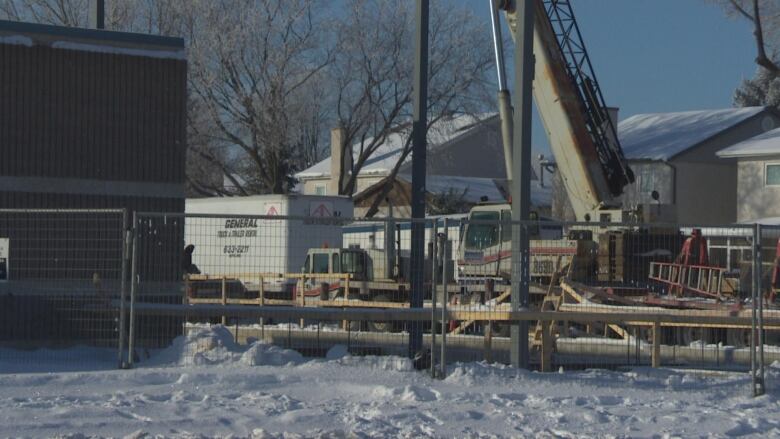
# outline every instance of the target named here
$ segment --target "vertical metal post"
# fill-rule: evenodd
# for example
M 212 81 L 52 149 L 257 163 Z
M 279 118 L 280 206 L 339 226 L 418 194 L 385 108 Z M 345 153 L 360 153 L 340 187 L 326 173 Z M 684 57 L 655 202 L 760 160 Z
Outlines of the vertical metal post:
M 513 172 L 512 167 L 512 144 L 513 138 L 512 123 L 511 98 L 507 88 L 502 36 L 501 32 L 499 16 L 499 0 L 487 0 L 491 9 L 491 20 L 494 51 L 498 81 L 498 105 L 501 124 L 502 143 L 504 149 L 506 173 L 507 180 L 511 181 Z
M 430 284 L 431 286 L 431 339 L 430 343 L 431 361 L 430 359 L 431 367 L 430 373 L 432 378 L 436 378 L 436 327 L 437 315 L 436 311 L 437 303 L 437 292 L 438 288 L 437 281 L 438 261 L 437 257 L 438 249 L 438 220 L 434 219 L 431 237 L 432 238 L 431 255 L 431 267 L 432 267 Z
M 411 239 L 410 270 L 410 308 L 423 308 L 424 273 L 424 246 L 425 224 L 423 220 L 425 216 L 426 147 L 427 127 L 427 93 L 429 0 L 417 0 L 416 15 L 416 43 L 413 96 L 412 166 Z M 421 322 L 411 322 L 409 336 L 409 357 L 413 358 L 422 351 L 422 327 Z
M 443 290 L 441 312 L 441 342 L 440 363 L 439 378 L 446 378 L 446 337 L 449 324 L 447 317 L 448 313 L 447 308 L 449 299 L 448 290 L 448 282 L 449 272 L 448 274 L 449 261 L 447 256 L 448 242 L 448 221 L 446 217 L 443 222 L 444 234 L 444 238 L 442 244 L 443 255 L 442 260 L 442 284 Z
M 512 233 L 511 310 L 516 311 L 527 308 L 529 303 L 529 241 L 527 225 L 521 222 L 528 220 L 530 212 L 531 144 L 532 85 L 534 70 L 533 43 L 535 2 L 531 0 L 518 0 L 516 5 L 518 18 L 515 47 L 515 99 L 513 151 L 512 158 L 513 179 L 512 184 Z M 529 363 L 528 321 L 512 323 L 511 330 L 510 358 L 513 366 L 527 368 Z
M 762 225 L 757 223 L 756 228 L 757 239 L 755 249 L 755 261 L 758 271 L 755 277 L 757 285 L 756 297 L 758 298 L 757 322 L 757 327 L 758 359 L 757 357 L 758 375 L 756 379 L 758 384 L 757 395 L 762 395 L 765 393 L 764 370 L 764 339 L 763 316 L 763 303 L 764 299 L 762 281 L 763 268 L 761 251 L 762 251 L 761 239 L 762 235 Z
M 226 277 L 222 275 L 221 282 L 221 304 L 224 308 L 227 304 L 227 286 Z M 227 315 L 223 314 L 221 318 L 221 324 L 226 327 L 227 324 Z
M 128 226 L 128 213 L 126 209 L 123 212 L 122 228 L 123 236 L 122 265 L 121 270 L 120 293 L 120 307 L 118 327 L 119 334 L 118 347 L 118 367 L 123 368 L 125 364 L 124 359 L 124 355 L 126 331 L 126 311 L 127 287 L 128 273 L 132 239 L 132 232 Z
M 758 396 L 757 379 L 756 345 L 757 317 L 757 305 L 756 301 L 758 284 L 757 280 L 758 276 L 757 259 L 758 228 L 757 224 L 753 224 L 752 237 L 751 253 L 752 264 L 751 301 L 751 325 L 750 348 L 751 383 L 754 396 Z
M 131 255 L 132 259 L 131 266 L 130 289 L 129 329 L 128 354 L 128 359 L 127 361 L 128 367 L 132 367 L 134 360 L 135 336 L 135 303 L 138 286 L 138 254 L 137 250 L 138 228 L 138 220 L 137 215 L 134 211 L 133 215 L 132 234 L 132 248 Z
M 90 0 L 89 9 L 89 24 L 91 28 L 96 29 L 105 29 L 105 0 Z

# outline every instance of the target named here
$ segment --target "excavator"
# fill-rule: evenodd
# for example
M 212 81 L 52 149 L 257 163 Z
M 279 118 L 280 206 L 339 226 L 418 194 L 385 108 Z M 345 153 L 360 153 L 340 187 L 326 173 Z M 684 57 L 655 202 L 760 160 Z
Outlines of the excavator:
M 554 274 L 564 267 L 569 267 L 569 276 L 586 280 L 596 278 L 599 260 L 618 266 L 614 242 L 636 242 L 637 230 L 624 225 L 674 220 L 673 206 L 625 206 L 620 199 L 625 187 L 634 182 L 635 178 L 621 148 L 611 110 L 606 104 L 585 46 L 570 0 L 534 0 L 535 14 L 533 49 L 535 58 L 533 96 L 555 159 L 555 163 L 578 222 L 594 222 L 594 226 L 568 231 L 565 239 L 543 239 L 530 231 L 530 274 L 533 282 L 549 285 Z M 486 279 L 508 280 L 511 267 L 511 205 L 505 204 L 480 204 L 472 208 L 459 248 L 457 277 L 461 284 L 475 284 Z M 515 0 L 490 0 L 493 36 L 499 82 L 498 102 L 508 179 L 511 179 L 512 114 L 504 73 L 502 41 L 498 16 L 502 10 L 514 40 L 518 19 Z M 628 281 L 622 276 L 613 276 L 613 280 Z M 615 274 L 602 263 L 601 270 Z M 604 223 L 615 224 L 605 228 Z

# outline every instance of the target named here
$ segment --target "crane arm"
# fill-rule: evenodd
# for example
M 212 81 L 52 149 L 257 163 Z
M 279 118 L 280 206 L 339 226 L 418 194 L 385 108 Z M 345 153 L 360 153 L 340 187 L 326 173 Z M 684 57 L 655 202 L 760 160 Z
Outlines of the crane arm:
M 578 220 L 589 220 L 592 212 L 620 207 L 619 197 L 624 187 L 634 181 L 634 175 L 627 163 L 617 138 L 616 131 L 603 98 L 572 10 L 569 0 L 533 0 L 536 8 L 534 34 L 535 73 L 533 89 L 534 98 L 545 128 L 556 163 Z M 514 1 L 504 1 L 501 6 L 504 11 L 514 40 L 517 20 Z

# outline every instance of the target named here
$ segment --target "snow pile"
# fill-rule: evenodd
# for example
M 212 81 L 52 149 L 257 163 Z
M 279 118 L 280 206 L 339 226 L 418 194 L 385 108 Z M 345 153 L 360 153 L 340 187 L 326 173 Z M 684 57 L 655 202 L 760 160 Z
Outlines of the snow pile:
M 155 354 L 142 365 L 149 366 L 163 366 L 168 365 L 191 366 L 220 365 L 230 365 L 239 364 L 248 366 L 269 365 L 277 366 L 302 363 L 303 359 L 302 355 L 296 351 L 284 349 L 261 341 L 254 341 L 248 346 L 242 346 L 235 343 L 232 333 L 225 326 L 217 325 L 215 326 L 193 326 L 189 328 L 187 335 L 177 337 L 173 341 L 171 346 Z

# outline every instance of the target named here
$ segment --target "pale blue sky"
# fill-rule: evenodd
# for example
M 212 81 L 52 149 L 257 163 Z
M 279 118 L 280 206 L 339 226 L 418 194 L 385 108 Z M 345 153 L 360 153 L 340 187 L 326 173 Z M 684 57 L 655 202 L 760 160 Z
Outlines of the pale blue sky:
M 589 53 L 608 105 L 620 107 L 620 119 L 640 113 L 722 108 L 732 106 L 733 91 L 743 78 L 751 77 L 756 69 L 754 62 L 755 50 L 751 28 L 747 22 L 726 17 L 722 10 L 703 0 L 574 0 L 573 6 Z M 487 0 L 457 0 L 471 8 L 482 18 L 489 20 Z M 548 149 L 538 120 L 535 125 L 534 144 L 536 148 Z M 511 52 L 512 47 L 505 47 L 506 52 Z

